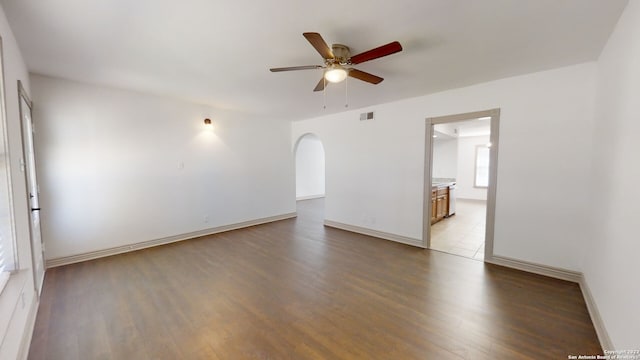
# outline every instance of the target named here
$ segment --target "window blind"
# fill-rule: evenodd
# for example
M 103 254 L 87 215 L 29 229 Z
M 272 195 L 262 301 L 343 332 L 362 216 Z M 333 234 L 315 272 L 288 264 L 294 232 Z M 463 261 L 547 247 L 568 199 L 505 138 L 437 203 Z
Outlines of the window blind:
M 3 244 L 3 240 L 1 234 L 0 236 L 0 273 L 4 272 L 5 270 L 5 257 Z
M 5 255 L 3 244 L 3 240 L 1 236 L 0 237 L 0 293 L 1 293 L 9 278 L 9 273 L 6 268 L 6 266 L 7 262 L 5 258 L 6 254 Z

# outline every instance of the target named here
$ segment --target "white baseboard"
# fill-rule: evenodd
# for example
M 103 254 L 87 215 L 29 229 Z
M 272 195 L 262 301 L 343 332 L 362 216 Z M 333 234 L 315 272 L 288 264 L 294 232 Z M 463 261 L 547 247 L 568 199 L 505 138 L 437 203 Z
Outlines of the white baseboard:
M 324 223 L 325 226 L 336 228 L 348 231 L 370 236 L 383 239 L 397 242 L 417 247 L 424 248 L 422 240 L 384 232 L 367 228 L 342 223 L 330 220 L 325 220 Z
M 468 198 L 465 198 L 463 197 L 457 196 L 456 198 L 457 200 L 461 200 L 467 202 L 485 203 L 487 202 L 487 199 Z
M 315 199 L 320 198 L 324 198 L 325 196 L 325 194 L 319 194 L 315 195 L 312 195 L 296 197 L 296 201 L 307 200 Z
M 537 264 L 520 260 L 495 255 L 490 258 L 486 258 L 485 262 L 516 269 L 545 276 L 577 283 L 579 283 L 582 276 L 582 273 L 560 268 L 544 265 Z
M 243 228 L 267 223 L 296 217 L 297 213 L 293 212 L 279 215 L 236 223 L 202 230 L 168 237 L 131 244 L 92 252 L 51 259 L 46 260 L 46 267 L 50 268 L 105 257 L 147 248 L 171 243 L 195 238 L 214 234 Z
M 598 337 L 600 343 L 603 350 L 615 350 L 614 346 L 610 338 L 606 329 L 603 321 L 589 287 L 583 275 L 580 278 L 579 283 L 587 308 Z

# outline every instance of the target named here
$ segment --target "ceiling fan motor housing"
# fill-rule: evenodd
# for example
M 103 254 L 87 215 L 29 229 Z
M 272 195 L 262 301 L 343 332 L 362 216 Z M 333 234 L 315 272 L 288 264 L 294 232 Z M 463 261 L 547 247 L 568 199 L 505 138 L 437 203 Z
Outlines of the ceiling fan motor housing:
M 341 44 L 333 44 L 332 46 L 332 50 L 334 57 L 334 59 L 326 59 L 331 61 L 331 63 L 336 63 L 342 65 L 346 65 L 350 64 L 349 60 L 351 56 L 349 47 L 346 46 Z

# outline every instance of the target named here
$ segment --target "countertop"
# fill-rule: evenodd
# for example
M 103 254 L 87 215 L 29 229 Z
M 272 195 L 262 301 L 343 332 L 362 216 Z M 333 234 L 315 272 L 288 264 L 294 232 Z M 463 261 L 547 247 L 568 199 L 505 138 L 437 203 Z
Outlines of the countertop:
M 455 182 L 435 182 L 437 183 L 432 183 L 432 190 L 441 189 L 443 189 L 456 184 Z

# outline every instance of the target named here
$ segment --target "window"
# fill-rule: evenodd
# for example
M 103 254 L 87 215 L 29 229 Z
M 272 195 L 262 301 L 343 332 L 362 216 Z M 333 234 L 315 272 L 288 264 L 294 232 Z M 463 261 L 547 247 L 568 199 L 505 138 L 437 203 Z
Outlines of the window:
M 490 145 L 480 145 L 476 147 L 475 173 L 474 187 L 484 188 L 488 187 L 489 179 L 489 173 Z
M 2 243 L 2 239 L 0 239 L 0 292 L 2 291 L 9 278 L 9 274 L 8 270 L 9 269 L 5 270 L 6 264 L 5 266 L 4 253 Z
M 13 231 L 13 222 L 9 182 L 9 161 L 5 151 L 6 137 L 0 137 L 0 285 L 2 284 L 2 280 L 8 273 L 16 268 L 16 261 Z M 4 124 L 0 123 L 1 128 Z
M 10 168 L 8 152 L 5 106 L 4 99 L 4 87 L 2 66 L 1 47 L 2 43 L 0 38 L 0 293 L 9 278 L 9 272 L 16 269 L 17 265 L 16 248 L 14 242 L 13 219 L 12 206 L 10 190 Z

